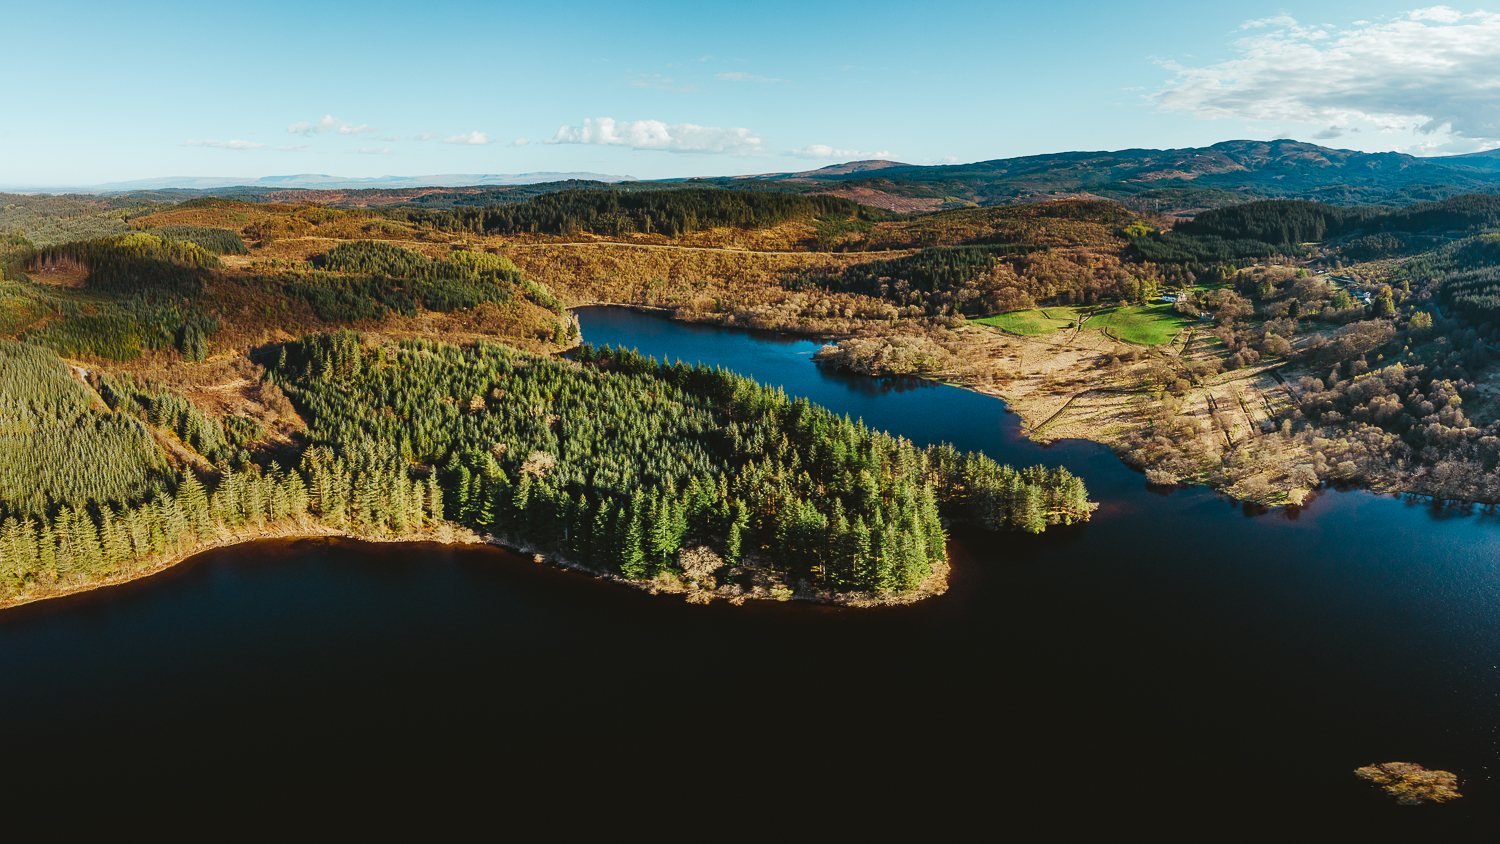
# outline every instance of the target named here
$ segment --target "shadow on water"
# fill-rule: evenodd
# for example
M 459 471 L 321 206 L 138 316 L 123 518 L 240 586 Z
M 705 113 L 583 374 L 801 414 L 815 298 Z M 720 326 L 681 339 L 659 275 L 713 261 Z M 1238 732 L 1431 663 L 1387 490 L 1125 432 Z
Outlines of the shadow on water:
M 1322 490 L 1301 507 L 1262 511 L 1200 488 L 1154 489 L 1103 446 L 1085 441 L 1031 444 L 999 400 L 941 385 L 878 382 L 823 370 L 808 360 L 817 343 L 688 324 L 617 308 L 580 311 L 585 340 L 728 367 L 920 443 L 946 441 L 1016 464 L 1064 465 L 1084 478 L 1100 506 L 1091 522 L 1033 536 L 954 529 L 950 593 L 917 605 L 869 611 L 789 604 L 695 606 L 544 567 L 498 549 L 267 542 L 210 552 L 174 577 L 24 615 L 0 616 L 0 723 L 28 725 L 8 741 L 7 764 L 52 760 L 66 773 L 120 758 L 223 771 L 225 753 L 250 777 L 318 770 L 351 790 L 397 770 L 430 771 L 443 784 L 474 766 L 512 780 L 510 812 L 568 803 L 582 778 L 616 794 L 664 789 L 673 803 L 716 815 L 755 792 L 776 795 L 777 817 L 882 819 L 882 831 L 906 816 L 926 830 L 1044 822 L 1052 833 L 1117 831 L 1122 823 L 1270 825 L 1307 831 L 1430 831 L 1492 817 L 1499 798 L 1490 778 L 1500 743 L 1500 533 L 1493 517 L 1355 491 Z M 1457 772 L 1465 798 L 1454 805 L 1403 813 L 1371 797 L 1350 773 L 1358 766 L 1397 759 Z M 131 729 L 77 740 L 75 724 L 96 723 L 104 700 L 111 720 Z

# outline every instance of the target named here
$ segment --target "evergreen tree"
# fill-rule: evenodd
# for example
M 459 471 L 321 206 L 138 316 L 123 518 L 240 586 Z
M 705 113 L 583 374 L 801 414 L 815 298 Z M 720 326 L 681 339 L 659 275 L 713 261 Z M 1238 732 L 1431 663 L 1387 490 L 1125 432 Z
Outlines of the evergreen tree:
M 620 548 L 620 571 L 625 578 L 637 580 L 646 578 L 650 574 L 645 545 L 645 515 L 648 503 L 645 493 L 637 489 L 633 495 L 627 512 L 621 515 L 626 524 L 619 538 Z
M 614 517 L 613 508 L 608 500 L 600 501 L 595 510 L 589 534 L 587 559 L 580 561 L 592 567 L 601 569 L 607 567 L 609 563 L 611 545 L 610 526 Z
M 877 576 L 871 532 L 862 516 L 857 516 L 849 535 L 847 556 L 852 584 L 863 591 L 874 591 L 877 587 Z

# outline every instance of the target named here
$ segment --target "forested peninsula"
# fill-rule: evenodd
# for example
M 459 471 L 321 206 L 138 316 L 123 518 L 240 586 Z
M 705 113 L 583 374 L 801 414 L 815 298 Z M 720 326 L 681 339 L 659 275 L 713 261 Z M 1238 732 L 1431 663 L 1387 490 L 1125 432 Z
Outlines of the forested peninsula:
M 459 347 L 419 339 L 395 343 L 345 332 L 315 335 L 283 346 L 265 378 L 310 417 L 302 458 L 293 467 L 233 460 L 237 435 L 168 390 L 102 374 L 81 383 L 50 350 L 16 343 L 0 344 L 6 518 L 0 526 L 0 563 L 11 600 L 150 569 L 160 559 L 244 535 L 336 532 L 371 539 L 453 538 L 463 531 L 579 568 L 662 590 L 728 597 L 797 597 L 854 603 L 879 603 L 939 592 L 946 569 L 945 520 L 1031 531 L 1087 519 L 1090 508 L 1082 482 L 1062 469 L 1017 471 L 945 446 L 923 449 L 722 370 L 661 363 L 628 351 L 583 347 L 576 362 L 533 355 L 493 343 Z M 154 442 L 169 431 L 183 448 L 220 459 L 207 484 L 192 466 L 173 467 Z

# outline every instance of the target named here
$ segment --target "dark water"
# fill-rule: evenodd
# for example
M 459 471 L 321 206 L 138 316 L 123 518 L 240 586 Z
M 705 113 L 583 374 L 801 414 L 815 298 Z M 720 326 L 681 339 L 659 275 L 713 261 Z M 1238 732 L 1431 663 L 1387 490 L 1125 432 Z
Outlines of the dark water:
M 686 325 L 613 308 L 582 312 L 586 340 L 725 365 L 922 443 L 945 440 L 1018 464 L 1061 463 L 1084 477 L 1101 507 L 1091 523 L 1034 537 L 963 532 L 954 537 L 955 578 L 950 594 L 914 607 L 864 611 L 795 605 L 691 606 L 548 569 L 498 550 L 312 541 L 254 544 L 207 554 L 167 575 L 100 595 L 0 616 L 0 721 L 9 726 L 3 761 L 46 784 L 102 769 L 115 785 L 151 775 L 234 783 L 337 802 L 399 787 L 483 795 L 465 806 L 572 826 L 637 816 L 739 818 L 738 823 L 956 832 L 973 826 L 1056 835 L 1129 829 L 1185 830 L 1214 840 L 1262 825 L 1285 836 L 1481 829 L 1496 817 L 1500 711 L 1500 523 L 1494 518 L 1359 492 L 1326 491 L 1300 510 L 1256 514 L 1204 489 L 1157 494 L 1101 446 L 1077 441 L 1044 448 L 1024 440 L 1001 402 L 953 388 L 855 378 L 822 371 L 808 361 L 815 343 Z M 1451 806 L 1396 809 L 1369 793 L 1350 773 L 1360 765 L 1399 759 L 1457 772 L 1465 798 Z

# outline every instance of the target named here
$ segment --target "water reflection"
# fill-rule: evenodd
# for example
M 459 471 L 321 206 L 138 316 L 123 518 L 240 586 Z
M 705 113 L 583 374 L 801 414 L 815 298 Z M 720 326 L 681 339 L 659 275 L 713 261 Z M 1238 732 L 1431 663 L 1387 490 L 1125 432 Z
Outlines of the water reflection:
M 815 364 L 825 380 L 845 387 L 851 391 L 871 396 L 881 396 L 925 390 L 933 390 L 945 386 L 929 379 L 913 376 L 889 376 L 876 378 L 853 373 L 822 364 Z

